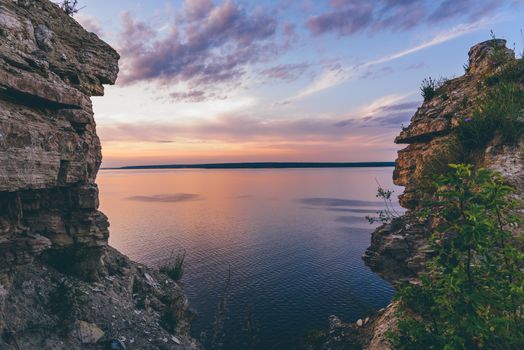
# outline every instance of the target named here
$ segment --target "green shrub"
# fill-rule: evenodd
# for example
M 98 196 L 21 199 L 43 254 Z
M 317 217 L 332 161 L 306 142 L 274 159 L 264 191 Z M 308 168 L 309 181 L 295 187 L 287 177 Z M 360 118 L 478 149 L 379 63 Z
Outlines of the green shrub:
M 514 83 L 500 83 L 491 89 L 481 101 L 479 106 L 473 113 L 473 115 L 462 120 L 457 130 L 457 134 L 460 142 L 465 150 L 474 150 L 483 148 L 499 133 L 503 142 L 511 144 L 516 142 L 523 136 L 524 132 L 523 112 L 524 110 L 524 90 L 518 85 Z
M 508 227 L 515 227 L 520 221 L 514 212 L 519 203 L 511 199 L 515 189 L 504 184 L 504 180 L 499 174 L 486 169 L 474 171 L 472 165 L 451 165 L 453 171 L 437 178 L 435 196 L 428 207 L 438 225 L 432 236 L 431 243 L 435 256 L 427 263 L 427 273 L 421 280 L 421 284 L 410 284 L 399 287 L 399 298 L 404 308 L 397 332 L 389 335 L 395 349 L 524 349 L 524 256 Z
M 505 65 L 501 70 L 485 78 L 485 83 L 489 86 L 493 86 L 500 83 L 524 83 L 524 59 L 519 59 Z
M 178 282 L 182 278 L 184 271 L 184 265 L 186 254 L 185 250 L 184 252 L 176 256 L 172 253 L 170 258 L 168 260 L 164 265 L 160 267 L 159 271 L 169 276 L 173 280 Z
M 433 79 L 432 77 L 428 77 L 423 80 L 420 87 L 421 94 L 424 99 L 424 101 L 429 101 L 433 99 L 437 94 L 437 90 L 441 87 L 443 83 L 442 79 L 436 80 L 438 79 Z

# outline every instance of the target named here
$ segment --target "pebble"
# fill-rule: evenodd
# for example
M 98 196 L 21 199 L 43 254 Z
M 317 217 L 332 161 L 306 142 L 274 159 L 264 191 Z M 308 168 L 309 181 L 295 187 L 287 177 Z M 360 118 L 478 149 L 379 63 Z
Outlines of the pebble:
M 126 347 L 124 342 L 118 339 L 113 339 L 110 344 L 111 350 L 126 350 Z

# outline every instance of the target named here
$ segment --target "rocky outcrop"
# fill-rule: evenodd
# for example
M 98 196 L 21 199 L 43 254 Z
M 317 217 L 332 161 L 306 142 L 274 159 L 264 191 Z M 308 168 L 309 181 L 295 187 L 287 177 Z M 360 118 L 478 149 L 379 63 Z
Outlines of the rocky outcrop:
M 372 234 L 371 243 L 363 258 L 367 265 L 375 272 L 394 284 L 403 282 L 418 283 L 418 275 L 424 271 L 425 264 L 432 252 L 428 239 L 435 225 L 432 221 L 420 218 L 419 212 L 423 205 L 429 178 L 443 170 L 449 163 L 474 162 L 477 167 L 488 167 L 501 173 L 509 184 L 515 187 L 518 198 L 524 198 L 524 140 L 511 145 L 505 144 L 496 136 L 484 149 L 476 150 L 473 159 L 466 159 L 460 147 L 456 147 L 454 131 L 462 120 L 470 116 L 487 90 L 486 79 L 501 73 L 505 67 L 519 62 L 522 67 L 522 61 L 517 62 L 513 51 L 506 47 L 506 40 L 494 39 L 474 45 L 469 52 L 469 63 L 464 76 L 446 81 L 437 89 L 434 97 L 424 102 L 412 118 L 410 125 L 403 129 L 394 142 L 409 145 L 399 152 L 393 177 L 395 185 L 404 186 L 404 192 L 400 199 L 401 205 L 408 210 L 405 214 L 380 227 Z M 370 317 L 369 322 L 349 324 L 338 322 L 319 348 L 342 349 L 352 349 L 354 344 L 359 348 L 374 350 L 391 349 L 385 334 L 396 328 L 398 303 L 394 302 L 385 309 Z M 524 84 L 524 69 L 517 69 L 510 72 L 512 80 Z M 520 209 L 524 217 L 524 208 Z
M 114 84 L 118 73 L 118 53 L 92 33 L 86 31 L 55 4 L 47 0 L 0 0 L 0 333 L 0 349 L 73 349 L 86 347 L 82 343 L 92 343 L 90 348 L 103 348 L 108 341 L 135 343 L 139 349 L 178 348 L 199 347 L 187 334 L 190 315 L 185 297 L 176 283 L 132 262 L 108 247 L 108 218 L 98 210 L 98 190 L 95 180 L 102 159 L 100 141 L 97 135 L 90 97 L 104 95 L 104 84 Z
M 109 226 L 106 217 L 98 211 L 98 191 L 94 181 L 102 159 L 100 141 L 96 133 L 90 96 L 103 94 L 103 84 L 114 84 L 118 71 L 118 54 L 94 34 L 87 32 L 70 17 L 49 1 L 0 1 L 0 164 L 0 232 L 1 236 L 0 269 L 10 269 L 14 266 L 30 263 L 33 258 L 44 254 L 60 268 L 62 259 L 76 254 L 78 259 L 68 260 L 67 268 L 87 278 L 96 279 L 103 251 L 107 244 Z
M 406 215 L 378 229 L 373 233 L 371 245 L 363 258 L 371 268 L 388 280 L 393 282 L 413 277 L 423 270 L 429 249 L 427 239 L 433 227 L 432 222 L 421 221 L 417 213 L 425 194 L 426 180 L 450 163 L 457 163 L 465 161 L 461 152 L 455 145 L 453 132 L 461 120 L 471 115 L 486 90 L 486 78 L 500 71 L 502 61 L 509 65 L 516 60 L 513 51 L 505 47 L 506 40 L 494 39 L 473 46 L 469 52 L 469 67 L 463 76 L 446 81 L 437 91 L 437 95 L 429 101 L 425 101 L 412 118 L 410 125 L 402 131 L 394 142 L 409 145 L 399 152 L 393 177 L 395 185 L 404 186 L 404 193 L 400 198 L 401 205 L 409 210 Z M 500 172 L 510 184 L 515 186 L 522 197 L 524 197 L 524 141 L 514 145 L 504 145 L 496 137 L 485 149 L 479 150 L 475 156 L 476 165 L 491 168 Z
M 516 60 L 513 51 L 505 47 L 506 41 L 501 39 L 494 39 L 473 46 L 469 52 L 469 62 L 467 72 L 463 76 L 446 81 L 438 90 L 438 94 L 429 101 L 425 101 L 412 118 L 410 125 L 402 130 L 400 134 L 394 141 L 399 144 L 409 144 L 404 150 L 399 151 L 393 178 L 395 184 L 406 188 L 400 199 L 402 207 L 413 209 L 419 204 L 420 196 L 424 191 L 420 187 L 422 178 L 432 172 L 436 158 L 440 156 L 450 145 L 450 135 L 453 129 L 458 126 L 459 122 L 472 113 L 477 104 L 479 98 L 486 91 L 483 87 L 484 81 L 487 75 L 494 72 L 498 67 L 493 58 L 495 51 L 500 57 L 501 53 L 508 60 Z

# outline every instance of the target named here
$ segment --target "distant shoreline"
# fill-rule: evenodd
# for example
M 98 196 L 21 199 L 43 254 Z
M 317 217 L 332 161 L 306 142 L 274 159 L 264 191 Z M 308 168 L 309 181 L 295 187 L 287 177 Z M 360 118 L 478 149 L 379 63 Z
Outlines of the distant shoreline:
M 303 168 L 357 168 L 380 167 L 391 167 L 395 166 L 395 162 L 248 162 L 246 163 L 220 163 L 198 164 L 180 164 L 158 165 L 125 166 L 123 167 L 112 167 L 102 168 L 102 170 L 134 170 L 157 169 L 280 169 Z

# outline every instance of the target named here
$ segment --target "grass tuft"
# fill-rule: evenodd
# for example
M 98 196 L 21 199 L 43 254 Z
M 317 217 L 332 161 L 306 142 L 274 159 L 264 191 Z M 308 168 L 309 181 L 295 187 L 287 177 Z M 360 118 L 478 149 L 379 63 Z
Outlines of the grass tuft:
M 513 144 L 519 141 L 524 134 L 524 89 L 515 83 L 499 83 L 481 100 L 480 104 L 471 117 L 464 118 L 457 130 L 457 135 L 460 143 L 466 151 L 473 151 L 484 147 L 498 135 L 501 137 L 501 143 Z
M 167 275 L 176 282 L 180 281 L 183 276 L 184 270 L 184 265 L 186 254 L 185 250 L 184 252 L 175 256 L 173 252 L 172 252 L 170 257 L 163 266 L 159 267 L 159 271 Z

